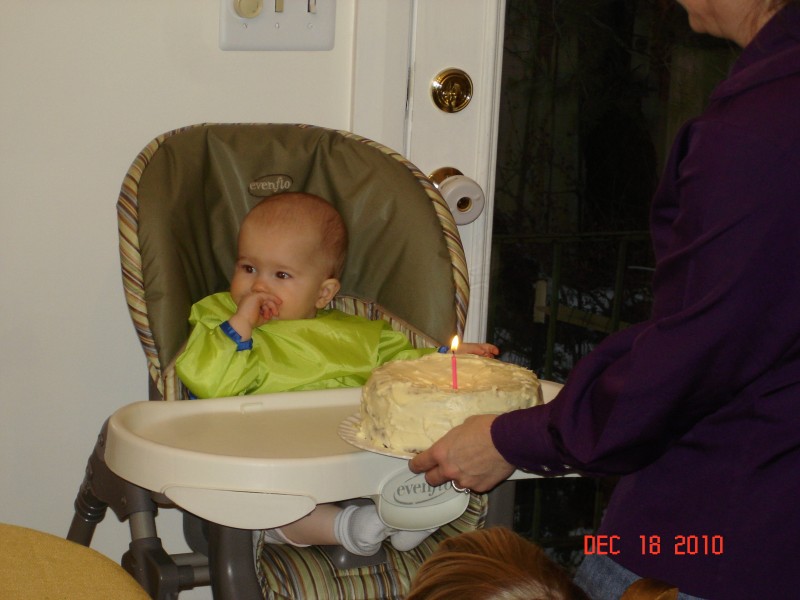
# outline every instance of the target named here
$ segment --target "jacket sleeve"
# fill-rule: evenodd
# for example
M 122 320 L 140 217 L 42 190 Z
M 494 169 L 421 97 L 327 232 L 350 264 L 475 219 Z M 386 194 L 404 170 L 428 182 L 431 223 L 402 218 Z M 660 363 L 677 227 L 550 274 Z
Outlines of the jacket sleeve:
M 800 211 L 796 205 L 800 183 L 798 154 L 753 134 L 716 122 L 703 122 L 689 136 L 686 128 L 679 136 L 654 204 L 652 224 L 657 263 L 653 286 L 654 302 L 652 319 L 611 336 L 575 366 L 559 396 L 548 405 L 501 415 L 492 426 L 492 439 L 501 454 L 515 466 L 537 472 L 562 473 L 571 468 L 597 474 L 628 474 L 650 463 L 701 420 L 730 407 L 737 395 L 764 396 L 785 378 L 798 378 L 800 358 L 800 311 L 795 307 L 800 294 L 797 259 L 800 254 Z
M 257 385 L 263 374 L 253 351 L 249 349 L 242 349 L 221 326 L 210 326 L 199 322 L 193 329 L 184 351 L 176 362 L 176 372 L 188 389 L 198 398 L 213 398 L 235 396 L 250 393 Z
M 414 348 L 411 344 L 406 335 L 398 331 L 393 330 L 388 323 L 383 323 L 378 346 L 377 366 L 381 365 L 392 360 L 406 360 L 418 358 L 437 351 L 435 348 Z

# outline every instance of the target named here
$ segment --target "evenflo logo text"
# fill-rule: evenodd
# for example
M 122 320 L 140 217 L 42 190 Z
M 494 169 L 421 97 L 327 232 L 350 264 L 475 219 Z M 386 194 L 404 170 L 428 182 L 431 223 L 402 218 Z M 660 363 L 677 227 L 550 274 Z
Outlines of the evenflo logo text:
M 278 193 L 288 191 L 291 187 L 293 183 L 293 179 L 289 175 L 283 174 L 273 174 L 261 177 L 251 182 L 248 187 L 249 193 L 254 196 L 265 197 Z
M 391 491 L 391 500 L 398 505 L 415 505 L 431 503 L 435 504 L 439 500 L 452 489 L 449 483 L 444 485 L 434 487 L 419 478 L 415 477 L 399 483 Z M 386 496 L 385 492 L 389 490 L 384 490 L 384 497 Z

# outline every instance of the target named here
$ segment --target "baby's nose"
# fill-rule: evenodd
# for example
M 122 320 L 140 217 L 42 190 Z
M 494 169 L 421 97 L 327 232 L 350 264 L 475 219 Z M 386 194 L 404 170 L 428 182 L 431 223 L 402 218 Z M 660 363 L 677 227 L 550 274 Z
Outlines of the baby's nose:
M 254 292 L 259 292 L 266 293 L 270 291 L 270 287 L 266 279 L 267 278 L 259 277 L 254 282 L 252 287 Z

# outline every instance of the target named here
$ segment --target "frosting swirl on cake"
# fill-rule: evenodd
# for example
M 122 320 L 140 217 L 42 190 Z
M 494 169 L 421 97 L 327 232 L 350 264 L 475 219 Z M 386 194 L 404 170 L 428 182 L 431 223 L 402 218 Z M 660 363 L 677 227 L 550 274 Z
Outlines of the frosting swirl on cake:
M 530 370 L 494 359 L 464 354 L 457 355 L 458 389 L 452 389 L 451 355 L 435 353 L 415 360 L 397 360 L 376 368 L 362 389 L 360 435 L 372 443 L 399 452 L 418 452 L 427 448 L 452 428 L 462 423 L 469 416 L 480 414 L 498 414 L 542 403 L 542 395 L 537 376 Z

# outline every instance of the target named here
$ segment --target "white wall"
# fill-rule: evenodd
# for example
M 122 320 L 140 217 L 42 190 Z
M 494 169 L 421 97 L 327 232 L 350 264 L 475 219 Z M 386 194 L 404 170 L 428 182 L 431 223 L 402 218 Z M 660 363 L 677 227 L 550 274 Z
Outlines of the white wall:
M 72 514 L 72 504 L 102 421 L 121 405 L 147 398 L 145 363 L 123 300 L 118 260 L 115 203 L 123 175 L 140 149 L 158 134 L 183 125 L 202 122 L 305 122 L 349 130 L 354 10 L 353 0 L 339 0 L 335 49 L 329 52 L 223 52 L 218 49 L 218 0 L 3 0 L 0 4 L 0 270 L 4 283 L 0 327 L 0 520 L 65 536 Z M 93 547 L 118 560 L 127 545 L 127 529 L 110 514 L 97 530 Z M 175 530 L 164 535 L 168 543 L 179 543 Z M 182 597 L 209 597 L 207 592 L 193 592 Z

